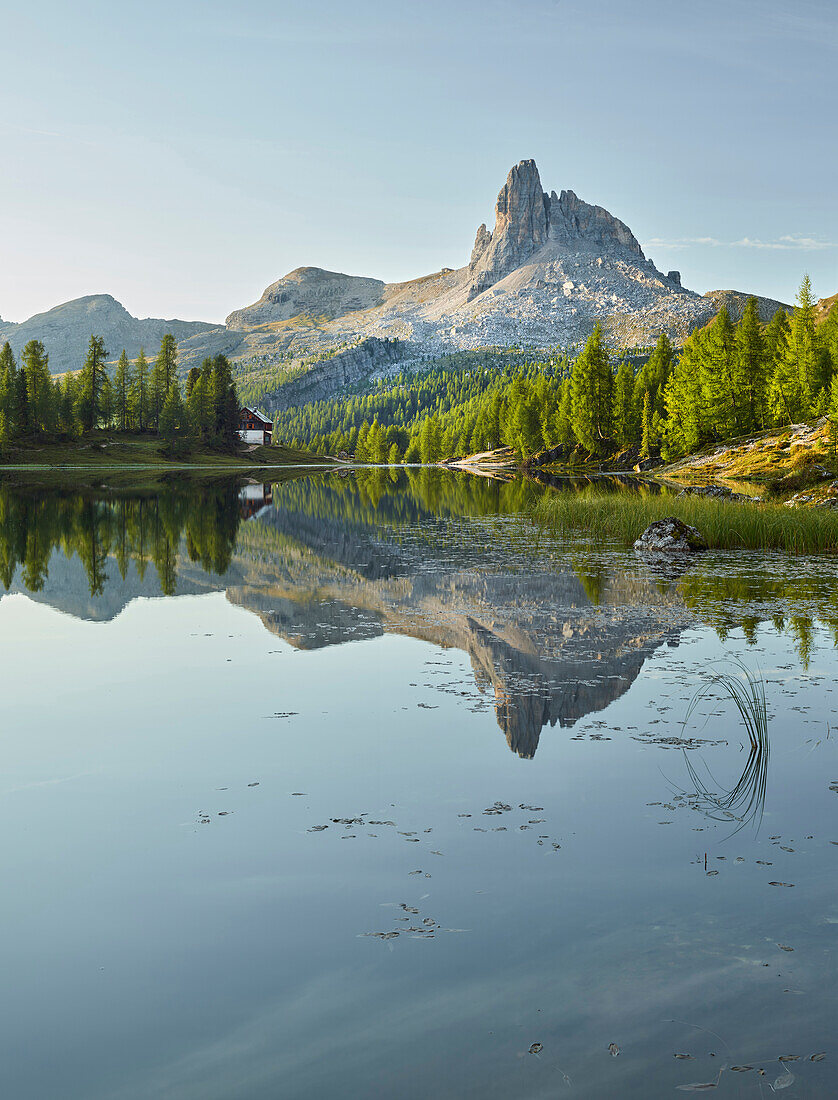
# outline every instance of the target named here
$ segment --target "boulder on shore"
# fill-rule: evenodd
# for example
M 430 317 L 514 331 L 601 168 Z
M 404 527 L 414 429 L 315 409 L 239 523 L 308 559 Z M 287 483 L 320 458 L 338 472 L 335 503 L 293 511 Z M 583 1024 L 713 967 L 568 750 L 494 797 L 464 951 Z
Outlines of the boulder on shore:
M 708 544 L 698 530 L 675 517 L 667 517 L 651 523 L 634 544 L 634 549 L 639 552 L 664 555 L 677 554 L 691 554 L 709 549 Z

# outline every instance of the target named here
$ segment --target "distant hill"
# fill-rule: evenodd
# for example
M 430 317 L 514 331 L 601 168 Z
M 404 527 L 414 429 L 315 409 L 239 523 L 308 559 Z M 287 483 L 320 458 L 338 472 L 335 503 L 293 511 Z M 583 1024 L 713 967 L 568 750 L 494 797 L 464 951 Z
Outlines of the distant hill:
M 795 310 L 790 304 L 740 291 L 728 290 L 716 290 L 705 293 L 704 297 L 713 301 L 717 312 L 724 304 L 733 321 L 739 321 L 743 314 L 745 305 L 749 297 L 753 296 L 757 298 L 758 311 L 760 319 L 763 323 L 768 323 L 779 308 L 791 313 Z
M 816 306 L 817 319 L 821 322 L 825 320 L 831 311 L 838 303 L 838 293 L 829 297 L 821 299 Z
M 149 357 L 154 355 L 164 334 L 170 331 L 179 342 L 211 328 L 210 322 L 134 318 L 112 295 L 101 294 L 86 296 L 57 306 L 45 312 L 35 315 L 23 323 L 0 322 L 0 342 L 9 341 L 17 357 L 30 339 L 40 339 L 49 355 L 49 367 L 54 374 L 80 368 L 84 361 L 91 334 L 102 335 L 111 358 L 116 359 L 124 347 L 130 358 L 135 358 L 143 345 Z

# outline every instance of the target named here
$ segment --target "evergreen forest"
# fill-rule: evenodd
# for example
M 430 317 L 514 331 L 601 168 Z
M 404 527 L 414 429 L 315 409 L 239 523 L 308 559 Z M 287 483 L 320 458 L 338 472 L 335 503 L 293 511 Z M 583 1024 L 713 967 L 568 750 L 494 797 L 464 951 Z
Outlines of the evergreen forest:
M 48 355 L 41 340 L 33 339 L 23 347 L 18 364 L 8 341 L 0 350 L 0 445 L 26 440 L 52 438 L 76 439 L 96 429 L 107 428 L 125 432 L 156 433 L 173 453 L 198 445 L 232 450 L 238 441 L 239 403 L 231 366 L 224 355 L 218 355 L 189 370 L 183 391 L 177 373 L 177 345 L 173 334 L 164 335 L 156 358 L 150 362 L 142 349 L 133 364 L 123 350 L 113 370 L 107 369 L 108 352 L 101 337 L 92 335 L 82 369 L 55 378 L 49 373 Z
M 792 315 L 780 308 L 768 323 L 760 322 L 757 299 L 748 298 L 741 319 L 734 322 L 724 307 L 708 326 L 692 333 L 679 350 L 662 333 L 650 355 L 612 355 L 599 324 L 575 359 L 556 357 L 498 369 L 481 368 L 478 360 L 465 369 L 454 369 L 444 361 L 420 373 L 404 373 L 378 382 L 369 392 L 325 400 L 277 414 L 273 440 L 327 454 L 347 453 L 364 462 L 431 462 L 508 446 L 524 459 L 550 448 L 559 448 L 565 458 L 609 457 L 630 450 L 642 458 L 658 456 L 671 460 L 713 443 L 828 414 L 838 425 L 838 305 L 820 324 L 809 278 L 804 277 Z

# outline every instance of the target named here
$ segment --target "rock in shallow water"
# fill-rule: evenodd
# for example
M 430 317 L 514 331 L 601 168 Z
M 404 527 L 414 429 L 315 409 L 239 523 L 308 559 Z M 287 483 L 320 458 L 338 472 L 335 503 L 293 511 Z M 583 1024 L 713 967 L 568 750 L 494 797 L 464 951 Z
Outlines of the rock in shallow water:
M 654 554 L 690 554 L 708 549 L 707 543 L 698 530 L 675 517 L 667 517 L 650 524 L 633 546 L 636 551 Z

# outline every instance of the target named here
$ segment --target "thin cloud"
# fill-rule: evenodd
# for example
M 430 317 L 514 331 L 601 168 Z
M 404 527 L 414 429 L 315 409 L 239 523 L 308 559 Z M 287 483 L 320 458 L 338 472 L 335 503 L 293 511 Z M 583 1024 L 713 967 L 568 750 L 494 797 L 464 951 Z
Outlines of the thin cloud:
M 650 247 L 661 248 L 678 248 L 690 245 L 721 246 L 725 243 L 713 237 L 684 237 L 686 238 L 667 239 L 653 238 L 647 242 Z
M 820 251 L 838 247 L 835 242 L 825 241 L 809 237 L 793 235 L 784 235 L 776 239 L 767 241 L 756 238 L 745 237 L 734 241 L 724 241 L 711 237 L 701 237 L 666 239 L 655 238 L 648 241 L 649 247 L 664 249 L 675 249 L 695 245 L 714 247 L 739 248 L 792 251 Z

